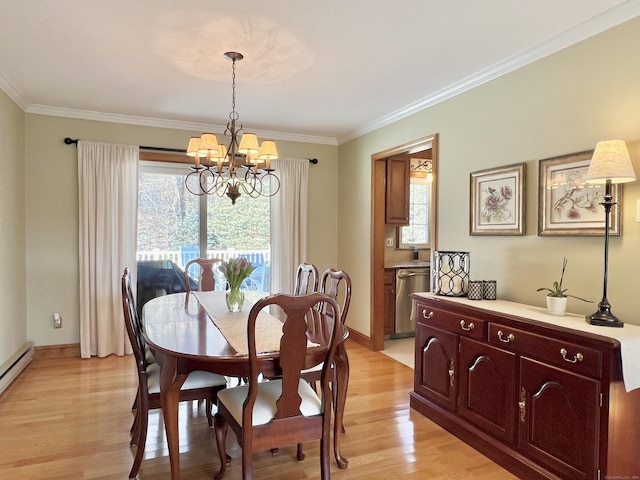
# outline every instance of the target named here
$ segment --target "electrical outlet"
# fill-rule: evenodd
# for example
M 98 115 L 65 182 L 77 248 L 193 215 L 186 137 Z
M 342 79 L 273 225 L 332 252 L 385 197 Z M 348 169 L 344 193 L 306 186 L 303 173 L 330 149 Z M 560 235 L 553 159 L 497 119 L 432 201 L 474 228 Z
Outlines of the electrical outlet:
M 393 247 L 394 245 L 394 238 L 392 237 L 390 237 L 386 239 L 386 246 L 389 247 Z
M 62 321 L 61 317 L 59 313 L 54 313 L 53 316 L 53 324 L 54 328 L 59 329 L 57 328 L 62 328 Z

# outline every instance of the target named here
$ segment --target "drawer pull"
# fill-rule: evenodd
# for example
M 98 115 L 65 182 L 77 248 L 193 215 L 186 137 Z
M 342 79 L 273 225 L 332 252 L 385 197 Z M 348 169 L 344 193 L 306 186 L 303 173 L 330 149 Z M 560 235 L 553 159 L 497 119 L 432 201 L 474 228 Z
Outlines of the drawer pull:
M 449 368 L 448 372 L 450 377 L 450 386 L 452 387 L 454 386 L 455 374 L 454 362 L 453 358 L 450 362 Z
M 579 353 L 579 352 L 574 356 L 573 360 L 566 358 L 566 356 L 568 352 L 565 348 L 560 348 L 560 353 L 565 361 L 569 363 L 573 363 L 574 364 L 578 362 L 582 362 L 584 358 L 583 354 Z
M 498 330 L 497 335 L 500 341 L 504 343 L 509 343 L 515 340 L 515 336 L 511 332 L 506 338 L 503 338 L 504 333 L 500 330 Z
M 427 319 L 431 319 L 434 315 L 433 311 L 429 311 L 428 314 L 426 309 L 424 309 L 423 308 L 422 313 L 423 318 Z
M 469 323 L 468 327 L 467 325 L 466 327 L 465 320 L 460 320 L 460 325 L 463 330 L 467 331 L 471 331 L 473 330 L 475 326 L 473 322 Z
M 526 418 L 526 391 L 523 387 L 521 390 L 520 398 L 520 402 L 519 400 L 518 405 L 520 412 L 520 421 L 525 424 Z

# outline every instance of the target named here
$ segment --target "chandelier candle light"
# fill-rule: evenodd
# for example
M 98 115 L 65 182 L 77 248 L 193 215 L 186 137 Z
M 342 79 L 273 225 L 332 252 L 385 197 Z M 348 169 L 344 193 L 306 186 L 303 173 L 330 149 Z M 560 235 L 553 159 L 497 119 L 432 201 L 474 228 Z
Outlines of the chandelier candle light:
M 626 144 L 623 140 L 609 140 L 597 143 L 585 180 L 587 183 L 598 184 L 605 184 L 605 193 L 603 202 L 599 203 L 605 208 L 605 235 L 603 296 L 596 312 L 586 317 L 586 321 L 592 325 L 616 327 L 623 327 L 624 323 L 611 313 L 611 307 L 607 298 L 608 266 L 609 228 L 611 207 L 616 204 L 612 199 L 612 184 L 631 182 L 637 179 L 632 165 Z
M 236 52 L 225 52 L 224 57 L 232 61 L 232 110 L 224 134 L 230 137 L 228 147 L 219 143 L 214 133 L 204 133 L 199 137 L 191 137 L 187 150 L 187 155 L 193 157 L 195 164 L 185 180 L 185 186 L 189 192 L 196 195 L 215 194 L 221 197 L 226 194 L 234 205 L 241 192 L 255 198 L 262 196 L 272 197 L 278 192 L 280 185 L 279 178 L 272 172 L 276 171 L 271 168 L 270 161 L 279 158 L 274 140 L 264 140 L 259 147 L 256 133 L 244 132 L 242 124 L 238 121 L 239 116 L 235 109 L 235 76 L 236 62 L 243 59 L 243 55 Z

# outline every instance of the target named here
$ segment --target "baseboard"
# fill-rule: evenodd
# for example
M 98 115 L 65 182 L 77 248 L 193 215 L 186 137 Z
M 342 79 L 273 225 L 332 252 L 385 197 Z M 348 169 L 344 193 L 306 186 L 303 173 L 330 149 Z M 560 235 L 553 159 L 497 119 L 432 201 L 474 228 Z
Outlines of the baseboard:
M 2 394 L 16 377 L 28 366 L 34 356 L 34 347 L 33 342 L 26 342 L 5 362 L 0 367 L 0 394 Z
M 39 360 L 45 359 L 66 358 L 80 358 L 80 344 L 62 344 L 58 345 L 40 346 L 35 348 L 35 352 L 34 359 Z
M 360 332 L 350 329 L 349 332 L 349 339 L 362 346 L 371 350 L 373 349 L 372 343 L 370 337 L 366 336 Z

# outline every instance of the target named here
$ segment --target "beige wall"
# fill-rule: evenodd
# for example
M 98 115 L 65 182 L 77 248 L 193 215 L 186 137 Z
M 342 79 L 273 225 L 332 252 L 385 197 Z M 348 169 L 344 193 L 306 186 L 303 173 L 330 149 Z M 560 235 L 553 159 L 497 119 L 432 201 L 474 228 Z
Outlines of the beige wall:
M 0 316 L 0 366 L 27 340 L 27 325 L 25 307 L 25 288 L 26 284 L 25 267 L 25 224 L 24 203 L 25 199 L 24 164 L 24 113 L 0 89 L 0 272 L 0 305 L 2 309 Z
M 370 317 L 371 189 L 371 155 L 434 133 L 440 133 L 439 200 L 439 249 L 470 250 L 472 277 L 498 280 L 498 297 L 543 306 L 544 296 L 534 290 L 557 280 L 563 255 L 570 258 L 565 282 L 572 293 L 599 301 L 602 289 L 602 238 L 573 237 L 537 237 L 537 160 L 592 148 L 599 139 L 620 138 L 627 140 L 638 175 L 640 170 L 640 69 L 635 46 L 640 43 L 640 18 L 397 122 L 338 147 L 279 141 L 282 156 L 319 158 L 319 165 L 311 166 L 308 259 L 322 270 L 331 266 L 348 270 L 355 286 L 349 321 L 350 327 L 368 336 Z M 14 351 L 26 338 L 40 345 L 78 343 L 77 180 L 76 149 L 61 143 L 65 136 L 90 140 L 182 148 L 194 132 L 25 114 L 2 93 L 0 97 L 0 149 L 2 168 L 0 213 L 2 246 L 0 266 L 13 273 L 0 290 L 6 312 L 0 320 L 0 362 Z M 526 234 L 521 237 L 472 237 L 468 235 L 469 172 L 526 161 Z M 624 187 L 623 236 L 611 240 L 609 297 L 615 314 L 627 322 L 640 324 L 635 314 L 640 302 L 635 279 L 640 263 L 636 250 L 640 244 L 640 224 L 635 223 L 635 200 L 640 197 L 640 181 Z M 571 300 L 568 309 L 584 315 L 596 308 Z M 62 314 L 65 328 L 54 331 L 50 317 L 55 310 Z
M 443 250 L 463 250 L 471 252 L 471 277 L 477 279 L 497 279 L 499 298 L 544 306 L 544 294 L 536 292 L 536 288 L 550 285 L 559 277 L 563 255 L 569 259 L 565 281 L 570 293 L 599 301 L 602 295 L 603 263 L 603 238 L 537 236 L 538 160 L 593 148 L 602 139 L 621 138 L 627 141 L 636 172 L 640 177 L 640 65 L 637 47 L 640 43 L 640 18 L 620 26 L 407 118 L 340 146 L 339 235 L 338 263 L 353 275 L 355 291 L 349 317 L 351 328 L 368 335 L 370 330 L 371 158 L 373 154 L 439 132 L 439 224 L 438 247 Z M 518 237 L 469 237 L 469 174 L 474 171 L 520 162 L 526 162 L 525 206 L 526 212 L 526 233 Z M 635 223 L 636 199 L 640 198 L 640 181 L 624 185 L 623 235 L 610 240 L 609 297 L 613 313 L 625 322 L 640 324 L 640 289 L 637 279 L 640 268 L 640 223 Z M 569 299 L 569 311 L 581 314 L 594 313 L 596 306 Z
M 26 194 L 26 239 L 28 339 L 33 340 L 36 345 L 79 343 L 78 266 L 78 204 L 76 147 L 63 144 L 64 137 L 129 144 L 184 148 L 190 136 L 200 132 L 193 132 L 27 114 L 26 119 L 26 150 L 25 154 Z M 336 265 L 337 259 L 337 147 L 333 146 L 278 141 L 279 150 L 282 157 L 301 158 L 319 158 L 319 164 L 310 166 L 309 191 L 309 211 L 308 260 L 323 269 Z M 54 330 L 52 326 L 52 312 L 60 312 L 63 318 L 63 328 Z

